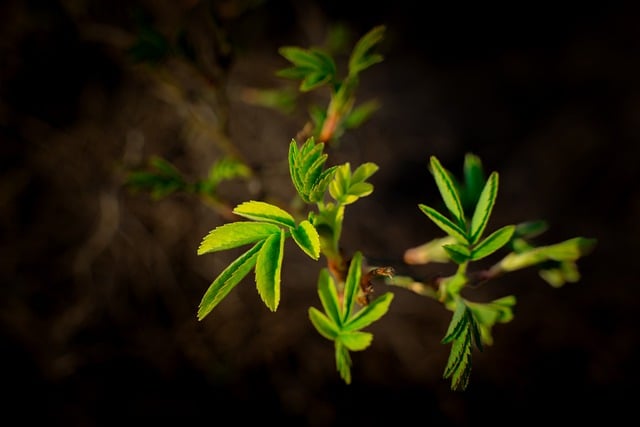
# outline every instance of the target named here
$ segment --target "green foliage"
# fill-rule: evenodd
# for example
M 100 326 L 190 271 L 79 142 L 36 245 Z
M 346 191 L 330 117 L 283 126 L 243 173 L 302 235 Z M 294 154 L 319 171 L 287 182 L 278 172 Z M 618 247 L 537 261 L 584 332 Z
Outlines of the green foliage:
M 306 220 L 296 224 L 292 215 L 278 207 L 262 201 L 249 201 L 239 205 L 232 211 L 237 215 L 254 221 L 238 221 L 222 225 L 210 231 L 203 239 L 197 251 L 198 255 L 216 252 L 254 243 L 253 247 L 239 257 L 217 277 L 209 287 L 201 301 L 197 318 L 201 320 L 211 312 L 215 306 L 255 267 L 255 280 L 260 297 L 271 311 L 276 311 L 280 300 L 280 281 L 285 239 L 290 236 L 294 236 L 294 242 L 310 257 L 316 260 L 319 256 L 319 238 L 313 226 Z
M 491 330 L 495 324 L 509 322 L 513 317 L 512 308 L 516 301 L 514 296 L 508 296 L 489 303 L 472 302 L 462 297 L 462 292 L 468 285 L 486 281 L 504 273 L 536 265 L 541 265 L 540 276 L 555 288 L 579 279 L 576 261 L 591 251 L 596 243 L 595 239 L 579 237 L 556 244 L 536 247 L 528 241 L 546 230 L 547 224 L 543 221 L 531 221 L 501 227 L 484 238 L 485 231 L 496 203 L 499 185 L 499 174 L 493 171 L 485 181 L 481 161 L 475 154 L 467 153 L 464 164 L 464 186 L 455 180 L 455 176 L 441 165 L 437 158 L 431 156 L 429 167 L 443 202 L 448 211 L 446 215 L 427 205 L 419 204 L 419 209 L 447 235 L 410 250 L 405 258 L 416 265 L 443 261 L 442 253 L 438 252 L 438 247 L 442 248 L 448 259 L 458 265 L 455 274 L 438 280 L 435 292 L 426 290 L 427 285 L 406 277 L 396 284 L 419 294 L 435 298 L 454 313 L 442 343 L 451 345 L 450 356 L 444 372 L 444 379 L 450 379 L 452 390 L 465 390 L 469 383 L 473 345 L 481 351 L 484 344 L 491 345 L 493 341 Z M 473 274 L 469 272 L 469 264 L 487 257 L 506 247 L 509 252 L 489 269 Z
M 126 179 L 125 185 L 135 192 L 148 192 L 154 200 L 162 199 L 174 193 L 183 192 L 198 195 L 204 198 L 216 198 L 219 186 L 224 182 L 236 179 L 241 179 L 245 180 L 253 174 L 247 165 L 231 157 L 224 157 L 214 162 L 205 178 L 193 181 L 188 180 L 179 169 L 163 158 L 156 156 L 151 156 L 146 170 L 135 170 L 130 172 Z
M 346 129 L 358 127 L 367 120 L 380 106 L 378 102 L 374 100 L 355 106 L 355 93 L 358 86 L 360 73 L 383 60 L 383 56 L 373 50 L 383 39 L 386 28 L 381 25 L 375 27 L 358 40 L 348 58 L 348 71 L 346 76 L 342 77 L 338 75 L 338 67 L 334 58 L 324 49 L 316 47 L 306 49 L 294 46 L 281 47 L 278 52 L 293 65 L 277 71 L 276 75 L 283 78 L 301 81 L 299 85 L 299 90 L 304 93 L 323 87 L 329 88 L 330 98 L 327 108 L 311 106 L 310 111 L 311 120 L 314 126 L 311 135 L 321 142 L 336 144 Z
M 373 334 L 361 331 L 386 314 L 394 295 L 388 292 L 376 298 L 368 305 L 363 308 L 358 308 L 356 301 L 362 277 L 362 256 L 361 252 L 356 252 L 350 263 L 344 291 L 340 293 L 334 278 L 326 268 L 321 271 L 318 283 L 318 292 L 324 313 L 314 307 L 309 307 L 309 317 L 316 330 L 324 337 L 334 342 L 337 369 L 341 377 L 347 384 L 351 383 L 351 362 L 350 351 L 362 351 L 371 345 Z
M 493 327 L 512 321 L 516 298 L 512 294 L 487 302 L 473 302 L 463 295 L 465 290 L 510 272 L 536 266 L 543 281 L 556 288 L 579 280 L 578 260 L 592 251 L 596 243 L 595 239 L 577 237 L 558 243 L 537 246 L 533 241 L 547 230 L 547 222 L 539 220 L 504 225 L 489 232 L 488 228 L 497 200 L 500 176 L 495 171 L 486 175 L 480 158 L 471 152 L 465 155 L 461 179 L 444 167 L 436 156 L 429 156 L 426 167 L 435 182 L 442 204 L 441 209 L 420 203 L 417 208 L 444 233 L 419 246 L 407 249 L 403 257 L 406 264 L 453 263 L 454 274 L 425 283 L 409 276 L 394 276 L 392 267 L 367 267 L 366 256 L 356 248 L 350 256 L 344 252 L 341 241 L 346 209 L 375 191 L 369 180 L 380 168 L 374 163 L 366 162 L 354 167 L 348 162 L 332 165 L 324 149 L 330 144 L 336 144 L 344 131 L 361 125 L 380 107 L 376 100 L 355 106 L 355 95 L 361 72 L 383 61 L 383 56 L 374 50 L 383 40 L 385 26 L 377 26 L 359 39 L 348 57 L 348 73 L 343 79 L 338 74 L 338 62 L 331 54 L 345 47 L 346 34 L 342 31 L 336 32 L 329 50 L 284 46 L 278 52 L 293 65 L 277 72 L 277 76 L 300 81 L 297 91 L 304 93 L 324 87 L 329 90 L 330 98 L 326 109 L 314 105 L 310 110 L 313 132 L 299 134 L 302 144 L 291 138 L 286 156 L 290 181 L 297 197 L 290 203 L 269 203 L 263 200 L 248 200 L 228 209 L 233 217 L 225 216 L 226 222 L 214 228 L 203 237 L 197 250 L 198 256 L 248 246 L 246 250 L 220 272 L 203 294 L 197 312 L 197 320 L 203 320 L 252 271 L 259 297 L 270 311 L 277 311 L 281 297 L 281 280 L 286 239 L 290 238 L 313 261 L 325 260 L 326 266 L 320 269 L 316 284 L 321 308 L 310 306 L 307 311 L 310 322 L 321 337 L 333 342 L 337 372 L 346 385 L 352 382 L 352 353 L 367 349 L 373 343 L 373 333 L 364 330 L 388 313 L 394 294 L 390 291 L 372 299 L 374 278 L 384 277 L 385 283 L 431 298 L 453 314 L 440 343 L 452 346 L 442 377 L 450 381 L 452 390 L 464 391 L 468 386 L 471 378 L 473 352 L 493 344 Z M 156 199 L 181 191 L 197 195 L 222 212 L 225 201 L 218 197 L 218 187 L 227 180 L 251 178 L 252 170 L 235 156 L 225 156 L 215 162 L 205 178 L 191 182 L 176 167 L 159 157 L 152 158 L 148 170 L 131 172 L 126 183 L 133 189 L 147 191 Z M 277 107 L 292 106 L 293 100 L 281 91 L 248 93 L 249 102 Z M 476 262 L 501 255 L 488 269 L 472 270 Z

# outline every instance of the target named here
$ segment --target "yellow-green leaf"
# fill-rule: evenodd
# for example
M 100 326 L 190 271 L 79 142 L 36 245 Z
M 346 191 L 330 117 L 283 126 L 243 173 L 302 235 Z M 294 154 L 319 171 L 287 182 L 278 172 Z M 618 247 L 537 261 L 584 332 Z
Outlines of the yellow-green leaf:
M 281 267 L 283 258 L 284 236 L 284 231 L 280 229 L 280 233 L 274 234 L 267 238 L 258 253 L 255 271 L 255 276 L 258 293 L 267 307 L 272 311 L 276 311 L 279 304 L 280 298 Z
M 497 230 L 487 237 L 474 248 L 471 253 L 471 259 L 475 261 L 483 258 L 495 252 L 509 242 L 515 230 L 515 225 L 508 225 Z
M 272 224 L 260 222 L 238 221 L 225 224 L 214 229 L 207 234 L 202 241 L 197 251 L 198 255 L 229 249 L 263 240 L 275 233 L 279 233 L 280 228 Z
M 324 337 L 330 340 L 335 340 L 339 333 L 338 327 L 323 313 L 314 307 L 310 307 L 308 311 L 309 318 L 311 322 L 319 333 Z
M 324 268 L 320 272 L 318 280 L 318 292 L 324 311 L 335 324 L 339 326 L 342 325 L 341 310 L 336 287 L 335 282 L 328 269 Z
M 200 321 L 212 311 L 225 296 L 243 279 L 256 264 L 257 256 L 264 242 L 259 242 L 229 265 L 214 281 L 209 287 L 205 293 L 199 305 L 197 316 Z
M 361 351 L 367 348 L 371 343 L 373 339 L 373 335 L 368 332 L 354 331 L 349 332 L 342 332 L 339 334 L 337 339 L 342 342 L 347 349 L 351 351 Z
M 447 170 L 443 167 L 435 156 L 431 156 L 430 161 L 431 169 L 436 183 L 442 198 L 446 206 L 456 220 L 458 225 L 462 226 L 465 222 L 464 214 L 460 198 L 456 186 L 452 180 Z
M 455 238 L 462 243 L 468 243 L 467 237 L 465 231 L 460 228 L 459 226 L 437 211 L 429 206 L 423 204 L 419 204 L 419 209 L 433 222 L 441 229 L 451 236 Z
M 314 260 L 318 260 L 320 253 L 320 241 L 318 233 L 314 226 L 307 220 L 303 220 L 297 227 L 291 230 L 291 234 L 294 240 L 301 249 Z
M 357 293 L 359 288 L 362 271 L 362 256 L 361 252 L 357 251 L 352 258 L 349 267 L 345 283 L 344 294 L 343 319 L 345 323 L 348 320 L 353 310 Z
M 479 241 L 489 220 L 497 195 L 499 177 L 497 171 L 490 174 L 481 193 L 472 218 L 470 226 L 470 243 L 474 244 Z
M 295 220 L 288 212 L 274 205 L 260 201 L 249 201 L 240 204 L 232 211 L 237 215 L 254 220 L 267 222 L 291 228 L 295 227 Z
M 393 293 L 388 292 L 373 300 L 369 305 L 364 307 L 346 322 L 343 328 L 344 331 L 353 331 L 363 329 L 379 319 L 387 313 L 394 296 Z

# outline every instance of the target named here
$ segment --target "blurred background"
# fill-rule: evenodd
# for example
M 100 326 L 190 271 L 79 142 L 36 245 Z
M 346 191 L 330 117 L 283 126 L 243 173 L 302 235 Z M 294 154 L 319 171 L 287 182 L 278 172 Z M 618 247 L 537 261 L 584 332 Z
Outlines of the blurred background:
M 499 7 L 400 1 L 384 3 L 293 0 L 164 1 L 7 1 L 0 8 L 0 207 L 0 354 L 5 419 L 70 426 L 110 426 L 126 422 L 206 423 L 263 421 L 315 426 L 401 422 L 440 425 L 612 422 L 634 416 L 639 351 L 637 242 L 640 237 L 639 139 L 640 135 L 640 15 L 633 2 L 571 7 L 550 3 Z M 124 188 L 128 171 L 145 167 L 151 155 L 166 158 L 192 179 L 206 175 L 209 167 L 226 149 L 239 153 L 255 171 L 256 179 L 226 183 L 220 191 L 232 205 L 255 197 L 292 197 L 285 161 L 288 145 L 308 118 L 304 101 L 326 101 L 323 91 L 303 96 L 292 111 L 281 111 L 256 103 L 257 92 L 297 88 L 295 83 L 277 78 L 274 72 L 289 65 L 276 51 L 281 45 L 326 46 L 338 29 L 349 46 L 376 24 L 388 27 L 380 48 L 385 60 L 362 72 L 358 100 L 378 99 L 381 107 L 368 122 L 344 135 L 330 162 L 377 162 L 374 194 L 347 208 L 342 246 L 421 278 L 450 272 L 448 265 L 405 266 L 402 253 L 441 234 L 417 208 L 418 203 L 435 204 L 439 198 L 426 165 L 431 154 L 453 171 L 460 172 L 465 152 L 478 154 L 487 171 L 500 171 L 500 190 L 489 229 L 530 219 L 546 219 L 551 226 L 539 241 L 541 245 L 580 236 L 598 239 L 594 252 L 578 261 L 582 279 L 555 290 L 540 278 L 535 269 L 514 272 L 470 291 L 469 298 L 483 301 L 513 294 L 518 300 L 513 321 L 494 327 L 494 345 L 474 354 L 469 389 L 454 393 L 442 375 L 450 347 L 440 344 L 451 316 L 439 303 L 404 290 L 376 285 L 376 293 L 395 292 L 389 314 L 368 329 L 375 337 L 370 349 L 353 355 L 353 384 L 345 385 L 336 372 L 332 344 L 317 334 L 307 318 L 308 306 L 320 306 L 315 286 L 321 263 L 313 263 L 292 246 L 285 251 L 281 304 L 274 314 L 263 305 L 251 280 L 242 281 L 204 321 L 196 321 L 197 306 L 208 285 L 237 253 L 195 255 L 199 243 L 209 230 L 227 221 L 220 212 L 191 195 L 175 194 L 159 200 Z

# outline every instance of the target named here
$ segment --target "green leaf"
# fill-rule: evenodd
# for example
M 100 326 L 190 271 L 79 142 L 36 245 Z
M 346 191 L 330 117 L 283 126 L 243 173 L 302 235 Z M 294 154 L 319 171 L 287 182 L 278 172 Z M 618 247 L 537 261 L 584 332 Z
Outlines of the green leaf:
M 458 264 L 461 264 L 469 260 L 471 255 L 471 252 L 468 247 L 463 245 L 457 244 L 448 244 L 443 246 L 443 248 L 447 253 L 452 260 Z
M 497 230 L 487 237 L 475 247 L 473 249 L 471 253 L 471 260 L 479 260 L 493 253 L 505 245 L 509 242 L 515 230 L 515 225 L 508 225 Z
M 360 39 L 356 44 L 350 56 L 349 63 L 349 75 L 355 75 L 367 68 L 384 60 L 381 54 L 371 54 L 370 52 L 374 46 L 380 42 L 383 38 L 386 27 L 381 25 L 373 28 Z
M 349 161 L 337 167 L 336 171 L 329 186 L 329 193 L 336 201 L 344 205 L 350 204 L 362 197 L 365 197 L 373 192 L 373 185 L 364 181 L 378 170 L 378 166 L 373 163 L 366 163 L 359 166 L 352 175 Z
M 324 311 L 329 317 L 339 328 L 342 324 L 341 308 L 334 279 L 329 273 L 328 269 L 325 268 L 320 271 L 318 282 L 318 292 Z
M 339 339 L 334 341 L 335 348 L 336 366 L 341 378 L 343 379 L 346 384 L 351 384 L 351 367 L 352 363 L 350 355 L 348 350 L 344 344 Z
M 306 76 L 300 85 L 299 88 L 301 92 L 308 92 L 321 86 L 326 83 L 331 82 L 331 76 L 323 72 L 309 72 Z
M 453 341 L 448 360 L 443 376 L 445 378 L 451 378 L 451 386 L 452 390 L 465 390 L 468 385 L 471 371 L 471 360 L 472 356 L 471 349 L 471 335 L 468 328 L 464 328 L 459 338 Z
M 499 176 L 497 172 L 492 172 L 489 177 L 481 193 L 472 218 L 470 228 L 470 243 L 474 244 L 479 241 L 489 220 L 497 196 Z
M 353 311 L 357 293 L 359 289 L 362 271 L 362 256 L 361 252 L 357 251 L 352 258 L 350 262 L 346 280 L 345 282 L 344 295 L 343 318 L 344 323 L 347 322 Z
M 423 204 L 419 204 L 418 206 L 421 211 L 433 222 L 441 229 L 449 235 L 455 238 L 459 241 L 463 243 L 468 243 L 467 237 L 465 231 L 461 229 L 458 225 L 454 223 L 436 210 L 428 206 Z
M 251 171 L 248 166 L 234 158 L 230 157 L 225 157 L 215 162 L 209 171 L 207 181 L 214 189 L 219 183 L 236 178 L 246 178 L 251 175 Z
M 476 205 L 480 196 L 482 190 L 485 184 L 484 170 L 480 158 L 472 153 L 467 153 L 465 156 L 463 168 L 464 178 L 464 197 L 461 197 L 463 202 L 463 207 L 465 211 L 473 209 Z
M 355 107 L 344 119 L 343 123 L 346 129 L 351 129 L 356 128 L 360 126 L 370 118 L 375 112 L 379 110 L 381 106 L 379 101 L 374 100 L 361 104 Z
M 303 251 L 313 259 L 318 260 L 320 253 L 320 242 L 318 233 L 314 226 L 307 220 L 303 220 L 297 227 L 291 230 L 291 234 L 294 240 Z
M 358 183 L 366 181 L 366 180 L 379 170 L 379 166 L 377 164 L 370 162 L 365 162 L 356 168 L 356 169 L 351 176 L 351 182 Z
M 456 220 L 459 226 L 463 226 L 465 223 L 465 218 L 460 198 L 457 189 L 448 172 L 442 166 L 439 161 L 435 156 L 430 156 L 430 162 L 431 170 L 440 193 L 443 200 L 448 209 Z
M 283 258 L 284 236 L 284 231 L 280 228 L 280 233 L 271 235 L 267 238 L 258 254 L 255 270 L 256 283 L 259 295 L 267 307 L 272 311 L 276 311 L 279 304 L 280 298 L 281 267 Z
M 326 169 L 318 176 L 309 193 L 309 199 L 313 202 L 318 202 L 322 200 L 328 186 L 333 178 L 335 172 L 338 166 L 333 166 Z
M 228 223 L 211 230 L 203 239 L 196 253 L 200 255 L 233 248 L 265 239 L 274 234 L 279 233 L 280 228 L 273 224 L 258 222 L 239 221 Z
M 579 257 L 590 253 L 596 245 L 596 239 L 577 237 L 552 245 L 536 247 L 530 250 L 519 253 L 511 253 L 506 256 L 500 261 L 499 266 L 502 271 L 513 271 L 524 268 L 550 260 L 559 261 L 576 261 Z
M 234 208 L 233 212 L 238 215 L 249 219 L 271 223 L 291 228 L 295 227 L 295 220 L 288 212 L 274 205 L 260 201 L 248 201 L 242 203 Z
M 324 314 L 318 310 L 314 307 L 310 307 L 308 310 L 309 319 L 319 333 L 324 337 L 330 340 L 335 340 L 339 334 L 339 330 L 337 326 Z
M 214 281 L 209 287 L 205 293 L 199 305 L 197 316 L 200 321 L 212 311 L 225 296 L 244 278 L 255 265 L 257 260 L 257 256 L 264 242 L 259 242 L 229 265 Z
M 373 335 L 368 332 L 352 331 L 350 332 L 341 332 L 337 339 L 342 342 L 347 349 L 351 351 L 361 351 L 369 347 L 373 339 Z
M 543 220 L 538 220 L 534 221 L 529 221 L 516 224 L 516 229 L 514 233 L 514 238 L 520 238 L 529 239 L 537 236 L 545 232 L 548 228 L 548 223 Z
M 302 195 L 304 189 L 302 180 L 298 165 L 298 161 L 300 153 L 295 139 L 292 139 L 289 146 L 288 159 L 290 174 L 291 179 L 298 193 Z
M 359 311 L 344 324 L 343 329 L 345 331 L 351 331 L 363 329 L 379 319 L 387 313 L 394 296 L 392 293 L 388 292 L 373 300 L 369 305 L 364 307 Z
M 314 138 L 310 136 L 299 149 L 295 140 L 291 140 L 288 158 L 291 177 L 293 183 L 302 200 L 306 203 L 313 203 L 322 200 L 325 190 L 331 179 L 336 166 L 323 170 L 324 165 L 327 159 L 327 155 L 323 153 L 324 143 L 320 143 L 316 144 Z
M 553 287 L 557 288 L 562 287 L 566 282 L 573 283 L 579 281 L 580 275 L 576 263 L 572 261 L 564 261 L 554 268 L 548 268 L 542 269 L 538 272 L 541 278 Z
M 462 299 L 457 299 L 456 303 L 456 307 L 444 338 L 441 341 L 442 345 L 448 343 L 459 337 L 466 328 L 468 321 L 466 314 L 467 308 Z

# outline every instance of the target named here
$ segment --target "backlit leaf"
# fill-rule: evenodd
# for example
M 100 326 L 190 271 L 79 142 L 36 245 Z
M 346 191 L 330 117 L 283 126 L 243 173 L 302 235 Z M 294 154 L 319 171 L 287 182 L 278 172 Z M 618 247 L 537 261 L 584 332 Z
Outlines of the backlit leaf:
M 262 221 L 284 226 L 290 228 L 295 227 L 295 220 L 288 212 L 274 205 L 260 201 L 248 201 L 240 204 L 234 208 L 233 212 L 238 215 L 246 218 L 258 221 Z
M 309 318 L 311 322 L 319 333 L 324 337 L 330 340 L 335 340 L 339 333 L 339 328 L 323 313 L 314 307 L 310 307 L 308 311 Z
M 441 229 L 451 236 L 456 238 L 460 242 L 464 243 L 468 243 L 465 231 L 446 217 L 434 209 L 429 206 L 423 204 L 419 204 L 419 209 L 433 222 Z
M 264 242 L 259 242 L 229 265 L 214 281 L 209 287 L 205 293 L 200 303 L 197 315 L 199 321 L 201 320 L 212 311 L 219 302 L 244 278 L 255 265 L 257 260 L 257 256 Z
M 339 326 L 342 324 L 341 308 L 334 279 L 326 268 L 325 268 L 320 271 L 318 282 L 318 292 L 324 311 L 335 324 Z
M 375 45 L 379 43 L 383 38 L 386 27 L 381 25 L 375 27 L 365 34 L 356 44 L 349 58 L 349 74 L 354 75 L 360 72 L 374 64 L 382 61 L 383 59 L 382 55 L 378 54 L 372 54 L 371 51 Z
M 456 300 L 456 307 L 444 338 L 441 341 L 441 343 L 445 344 L 450 342 L 459 337 L 461 333 L 465 330 L 467 325 L 468 319 L 466 316 L 467 307 L 461 299 Z
M 489 220 L 497 196 L 499 176 L 497 172 L 492 172 L 487 180 L 478 200 L 474 213 L 471 220 L 470 229 L 470 243 L 474 244 L 479 241 Z
M 318 233 L 314 226 L 307 220 L 302 220 L 298 226 L 291 230 L 291 234 L 294 240 L 301 249 L 314 260 L 318 260 L 320 253 L 320 242 Z
M 465 223 L 465 218 L 460 198 L 455 184 L 452 180 L 447 170 L 443 168 L 439 161 L 435 156 L 431 156 L 430 161 L 431 170 L 440 193 L 443 200 L 448 209 L 456 220 L 459 226 L 463 226 Z
M 352 331 L 350 332 L 341 332 L 338 337 L 338 340 L 342 342 L 347 349 L 351 351 L 361 351 L 367 348 L 371 343 L 373 339 L 373 335 L 368 332 Z
M 346 322 L 343 328 L 344 331 L 351 331 L 363 329 L 379 319 L 387 313 L 394 296 L 393 293 L 387 292 L 379 297 L 375 298 L 371 303 L 364 307 Z
M 447 253 L 450 258 L 456 263 L 461 264 L 469 260 L 471 253 L 467 246 L 459 244 L 448 244 L 443 246 L 443 248 Z
M 335 340 L 335 351 L 336 363 L 337 369 L 341 377 L 346 384 L 351 384 L 351 369 L 352 361 L 350 356 L 349 351 L 343 343 L 339 340 Z
M 284 231 L 280 229 L 280 233 L 273 234 L 265 240 L 258 254 L 255 270 L 255 276 L 258 293 L 267 307 L 272 311 L 276 311 L 279 304 L 280 298 L 281 267 L 283 258 L 284 236 Z
M 358 250 L 354 255 L 350 262 L 344 289 L 344 304 L 343 319 L 345 323 L 348 320 L 353 310 L 357 293 L 359 289 L 362 271 L 362 254 Z
M 471 253 L 471 259 L 475 261 L 483 258 L 493 253 L 508 243 L 512 236 L 515 230 L 515 225 L 508 225 L 497 230 L 487 237 L 474 248 Z
M 280 231 L 279 227 L 275 225 L 261 222 L 239 221 L 225 224 L 210 231 L 203 239 L 197 251 L 198 255 L 229 249 L 266 239 L 268 237 Z

